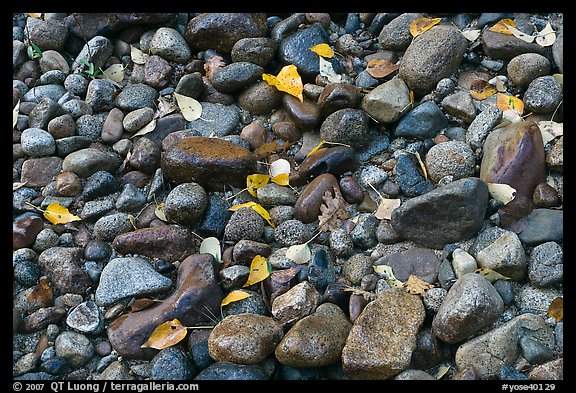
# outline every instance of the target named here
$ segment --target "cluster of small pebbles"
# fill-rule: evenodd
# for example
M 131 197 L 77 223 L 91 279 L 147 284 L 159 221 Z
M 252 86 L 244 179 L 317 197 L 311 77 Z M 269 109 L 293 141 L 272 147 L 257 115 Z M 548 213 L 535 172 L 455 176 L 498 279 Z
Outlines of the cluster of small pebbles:
M 539 122 L 563 123 L 563 13 L 270 13 L 48 13 L 13 15 L 13 107 L 18 109 L 13 130 L 13 378 L 21 380 L 340 380 L 378 379 L 425 380 L 563 380 L 563 321 L 548 309 L 563 296 L 563 136 L 543 139 Z M 507 94 L 521 99 L 526 107 L 522 119 L 514 121 L 497 106 L 497 94 L 478 101 L 470 92 L 472 81 L 492 79 L 501 76 Z M 142 346 L 158 325 L 175 319 L 188 328 L 186 338 L 161 350 Z M 287 64 L 295 65 L 303 82 L 303 101 L 263 81 L 263 74 L 275 75 Z M 251 195 L 245 180 L 251 174 L 268 174 L 269 165 L 280 158 L 290 162 L 289 186 L 269 182 Z M 549 24 L 557 40 L 547 47 L 488 29 L 506 17 L 528 36 Z M 329 60 L 338 81 L 320 72 L 318 55 L 308 49 L 324 42 L 336 52 Z M 188 122 L 176 104 L 175 92 L 199 101 L 202 116 Z M 43 213 L 55 201 L 80 219 L 53 225 Z M 271 274 L 262 281 L 245 286 L 255 256 L 265 257 Z M 394 283 L 381 268 L 387 266 L 403 284 L 413 275 L 430 286 L 415 294 Z M 373 58 L 397 64 L 398 70 L 382 78 L 373 77 L 366 67 Z M 420 17 L 441 18 L 437 25 L 413 38 L 409 23 Z M 221 257 L 198 251 L 202 240 L 211 236 L 219 239 Z M 515 190 L 513 201 L 503 202 L 488 185 L 507 184 Z M 288 248 L 306 243 L 312 253 L 308 261 L 296 261 Z M 122 64 L 123 79 L 114 83 L 96 71 Z M 380 202 L 389 199 L 400 201 L 389 217 L 377 218 Z M 255 201 L 271 215 L 268 221 L 250 206 L 231 211 L 232 205 Z M 340 216 L 319 222 L 329 203 L 336 203 Z M 251 296 L 221 306 L 223 300 L 234 289 Z M 469 41 L 461 31 L 478 29 L 479 37 Z

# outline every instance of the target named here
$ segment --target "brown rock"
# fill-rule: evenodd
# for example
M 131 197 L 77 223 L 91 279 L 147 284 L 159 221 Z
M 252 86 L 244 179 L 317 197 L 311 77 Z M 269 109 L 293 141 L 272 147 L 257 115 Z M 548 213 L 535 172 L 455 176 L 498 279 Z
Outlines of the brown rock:
M 304 223 L 311 223 L 318 219 L 320 212 L 320 207 L 323 202 L 322 198 L 326 190 L 331 190 L 332 195 L 334 196 L 336 192 L 339 192 L 339 188 L 338 181 L 335 176 L 329 173 L 325 173 L 316 177 L 313 181 L 309 183 L 300 195 L 297 200 L 294 207 L 294 218 L 303 222 Z
M 296 125 L 293 121 L 277 121 L 272 126 L 272 130 L 277 137 L 290 142 L 294 142 L 301 138 L 301 131 Z
M 178 272 L 175 292 L 163 301 L 143 310 L 122 315 L 111 323 L 107 331 L 109 340 L 118 355 L 126 358 L 150 360 L 157 354 L 158 350 L 148 348 L 144 349 L 140 346 L 147 340 L 154 329 L 159 325 L 169 320 L 178 319 L 183 325 L 188 327 L 205 325 L 214 323 L 210 319 L 210 315 L 218 315 L 223 294 L 218 284 L 215 261 L 210 254 L 196 254 L 188 257 L 181 263 Z
M 364 193 L 355 174 L 350 176 L 344 176 L 340 179 L 339 184 L 342 195 L 346 202 L 352 204 L 361 203 L 364 199 Z
M 354 108 L 358 105 L 360 97 L 360 89 L 353 85 L 348 83 L 329 83 L 324 88 L 318 99 L 318 105 L 320 108 L 321 114 L 325 117 L 338 110 L 344 108 Z
M 67 314 L 66 308 L 55 306 L 53 307 L 49 307 L 41 308 L 29 315 L 23 318 L 19 326 L 19 333 L 32 333 L 44 329 L 50 324 L 59 324 Z
M 356 157 L 354 149 L 344 146 L 335 146 L 337 147 L 321 148 L 306 157 L 301 163 L 298 172 L 290 175 L 290 184 L 294 186 L 302 186 L 319 175 L 327 172 L 332 174 L 337 177 L 347 172 L 353 172 L 358 169 L 360 164 Z
M 30 158 L 25 161 L 22 166 L 21 181 L 26 183 L 26 187 L 44 187 L 54 180 L 54 179 L 60 172 L 62 168 L 63 159 L 58 157 L 50 156 L 52 157 Z
M 122 34 L 127 35 L 129 31 L 141 25 L 156 24 L 169 24 L 174 21 L 177 15 L 176 13 L 75 13 L 67 16 L 63 19 L 64 24 L 68 27 L 69 31 L 79 37 L 89 40 L 97 35 L 107 34 L 111 31 L 116 32 L 123 30 Z M 133 42 L 126 35 L 122 38 L 127 42 Z
M 38 216 L 26 216 L 13 220 L 13 250 L 32 246 L 38 233 L 44 228 L 44 221 Z
M 552 169 L 561 173 L 563 173 L 563 135 L 556 142 L 546 155 L 546 162 L 548 166 Z
M 533 196 L 533 200 L 537 207 L 543 208 L 556 207 L 561 205 L 562 201 L 556 189 L 547 183 L 540 183 L 535 189 Z
M 247 111 L 254 114 L 268 114 L 273 110 L 279 107 L 282 103 L 282 99 L 283 93 L 276 89 L 276 87 L 270 85 L 264 81 L 259 81 L 248 87 L 241 92 L 238 97 L 238 105 Z
M 71 172 L 62 172 L 56 176 L 55 185 L 58 193 L 63 196 L 76 196 L 80 194 L 82 190 L 82 184 L 80 179 L 75 173 Z
M 179 183 L 196 182 L 208 190 L 222 190 L 223 186 L 230 185 L 241 188 L 245 187 L 247 175 L 255 173 L 256 167 L 256 157 L 248 150 L 221 139 L 215 138 L 185 137 L 162 154 L 161 167 L 166 179 Z
M 88 275 L 82 268 L 80 264 L 83 258 L 83 248 L 79 247 L 53 247 L 44 251 L 39 255 L 38 260 L 39 265 L 46 271 L 46 274 L 55 287 L 64 293 L 69 293 L 84 294 L 92 284 L 91 280 Z
M 128 161 L 129 165 L 133 168 L 152 175 L 159 167 L 161 155 L 161 149 L 160 144 L 153 141 L 145 136 L 142 136 L 134 142 L 131 155 Z
M 245 239 L 244 239 L 239 241 L 234 245 L 233 252 L 233 259 L 236 264 L 241 264 L 249 266 L 254 257 L 258 255 L 262 256 L 266 258 L 271 255 L 272 251 L 271 247 L 268 244 Z
M 534 42 L 526 42 L 512 35 L 503 34 L 484 29 L 481 38 L 482 46 L 486 55 L 494 59 L 509 60 L 523 53 L 536 53 L 546 56 L 545 48 Z
M 134 253 L 153 258 L 158 258 L 173 262 L 182 260 L 193 253 L 196 241 L 190 232 L 184 228 L 174 225 L 164 225 L 156 227 L 139 229 L 131 232 L 123 233 L 115 237 L 112 243 L 112 247 L 119 253 L 124 255 Z
M 56 139 L 58 139 L 73 136 L 75 135 L 76 126 L 74 120 L 71 115 L 65 114 L 54 118 L 49 121 L 47 127 L 47 131 Z
M 157 89 L 162 89 L 167 86 L 170 80 L 170 75 L 172 68 L 168 62 L 161 57 L 157 55 L 150 55 L 144 66 L 144 80 L 146 84 L 153 87 Z
M 318 305 L 320 304 L 321 296 L 314 286 L 307 281 L 303 281 L 288 290 L 288 291 L 276 297 L 272 303 L 271 312 L 275 319 L 282 324 L 287 324 L 298 320 L 313 313 Z
M 242 129 L 240 136 L 249 143 L 251 148 L 254 149 L 264 144 L 266 140 L 267 132 L 266 128 L 262 126 L 259 122 L 253 121 Z
M 306 99 L 302 102 L 297 98 L 289 94 L 285 94 L 282 99 L 283 105 L 288 115 L 300 130 L 305 131 L 314 129 L 320 123 L 320 111 L 318 106 L 314 103 Z
M 112 108 L 108 114 L 103 124 L 101 133 L 102 141 L 107 144 L 112 144 L 118 141 L 121 137 L 124 130 L 123 125 L 124 114 L 121 110 L 117 108 Z
M 395 277 L 399 280 L 405 282 L 412 274 L 422 280 L 432 284 L 436 282 L 441 262 L 433 250 L 425 248 L 412 248 L 405 251 L 384 256 L 375 262 L 374 265 L 387 265 L 392 267 Z

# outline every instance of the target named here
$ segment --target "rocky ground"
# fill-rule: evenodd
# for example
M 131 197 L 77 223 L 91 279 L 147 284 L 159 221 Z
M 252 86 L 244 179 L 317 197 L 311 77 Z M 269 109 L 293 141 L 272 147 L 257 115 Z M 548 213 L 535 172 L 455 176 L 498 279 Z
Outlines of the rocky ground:
M 17 379 L 118 380 L 217 379 L 438 379 L 563 380 L 563 324 L 556 298 L 563 298 L 563 138 L 557 131 L 563 120 L 563 14 L 298 13 L 294 14 L 46 14 L 13 14 L 13 104 L 16 111 L 13 135 L 13 378 Z M 188 328 L 184 339 L 161 350 L 141 347 L 160 324 L 176 319 Z M 263 74 L 277 75 L 286 64 L 294 64 L 303 82 L 303 101 L 263 80 Z M 257 189 L 245 190 L 248 175 L 269 173 L 270 164 L 283 158 L 290 163 L 289 185 L 269 183 Z M 557 41 L 547 46 L 488 29 L 508 17 L 524 35 L 537 35 L 549 22 Z M 498 75 L 500 96 L 519 98 L 525 106 L 521 118 L 498 106 L 498 94 L 477 98 L 478 80 L 495 82 Z M 187 121 L 175 98 L 178 93 L 200 102 L 200 117 Z M 78 217 L 53 224 L 44 213 L 54 201 Z M 413 38 L 409 23 L 420 17 L 441 18 L 439 24 Z M 270 274 L 254 284 L 246 284 L 257 256 L 265 259 Z M 336 53 L 323 61 L 333 68 L 320 72 L 320 56 L 308 49 L 324 42 Z M 198 248 L 209 236 L 218 239 L 219 258 Z M 383 77 L 369 68 L 382 59 L 398 67 Z M 98 72 L 116 64 L 123 75 L 114 82 Z M 229 207 L 253 201 L 270 214 L 267 220 L 250 206 L 231 211 Z M 236 289 L 250 296 L 222 306 L 223 298 Z M 502 183 L 516 190 L 512 200 L 491 187 Z M 310 251 L 309 259 L 286 250 L 304 243 Z M 419 287 L 405 283 L 419 277 Z M 477 29 L 477 37 L 462 34 Z M 554 136 L 542 131 L 554 126 Z

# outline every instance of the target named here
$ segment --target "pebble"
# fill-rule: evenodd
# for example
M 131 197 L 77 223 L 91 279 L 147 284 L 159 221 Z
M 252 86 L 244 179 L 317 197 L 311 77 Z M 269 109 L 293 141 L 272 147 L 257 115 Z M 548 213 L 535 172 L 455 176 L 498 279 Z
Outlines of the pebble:
M 294 192 L 290 188 L 286 187 L 273 183 L 269 183 L 257 189 L 257 197 L 261 204 L 265 206 L 286 205 L 294 205 L 297 199 L 297 197 Z
M 364 112 L 358 109 L 350 108 L 343 108 L 327 116 L 320 126 L 320 136 L 323 140 L 346 144 L 351 146 L 356 149 L 362 148 L 366 143 L 369 130 L 368 123 L 369 118 Z
M 169 347 L 160 351 L 150 362 L 151 374 L 150 380 L 189 380 L 194 375 L 193 370 L 189 359 L 182 349 L 175 347 Z
M 56 146 L 54 138 L 50 133 L 40 128 L 28 128 L 22 132 L 21 137 L 20 136 L 22 150 L 25 154 L 31 157 L 39 157 L 48 156 L 54 154 L 56 149 Z
M 532 251 L 528 260 L 528 277 L 533 284 L 538 287 L 544 287 L 556 284 L 561 283 L 563 278 L 563 251 L 559 244 L 552 241 L 540 244 L 532 249 Z
M 475 172 L 475 155 L 472 149 L 466 143 L 457 141 L 449 141 L 433 145 L 426 155 L 425 161 L 428 173 L 433 182 L 438 183 L 443 176 L 452 176 L 454 180 L 473 176 Z
M 399 280 L 405 282 L 412 274 L 425 282 L 432 283 L 437 281 L 441 261 L 433 250 L 425 248 L 415 247 L 393 254 L 387 255 L 375 261 L 373 265 L 387 265 L 392 267 L 395 277 Z
M 84 294 L 91 285 L 89 277 L 82 269 L 79 263 L 82 255 L 82 248 L 78 247 L 52 247 L 40 253 L 38 257 L 38 263 L 46 272 L 48 277 L 55 287 L 59 289 L 64 293 Z
M 383 49 L 394 50 L 406 50 L 410 44 L 413 38 L 409 30 L 411 21 L 424 16 L 424 14 L 418 13 L 403 13 L 393 18 L 388 22 L 384 24 L 378 36 L 378 41 Z
M 260 79 L 264 71 L 262 67 L 248 61 L 242 62 L 235 62 L 219 68 L 212 78 L 212 84 L 215 89 L 223 93 L 232 93 L 250 85 L 254 82 Z
M 536 245 L 549 241 L 562 242 L 563 236 L 563 210 L 543 209 L 534 209 L 527 217 L 527 225 L 518 235 L 523 244 Z
M 520 87 L 528 86 L 531 81 L 542 76 L 549 75 L 551 70 L 551 65 L 549 60 L 545 57 L 537 53 L 524 53 L 513 58 L 508 62 L 507 69 L 507 76 L 510 81 Z
M 86 92 L 86 96 L 85 100 L 88 105 L 90 105 L 94 113 L 102 112 L 111 110 L 114 106 L 114 101 L 113 99 L 116 88 L 111 82 L 105 79 L 92 79 L 88 84 Z
M 277 45 L 271 38 L 265 37 L 246 37 L 235 42 L 231 50 L 230 56 L 233 62 L 250 62 L 263 67 L 269 64 L 274 56 Z
M 436 103 L 432 101 L 427 101 L 417 106 L 402 117 L 398 122 L 394 130 L 395 137 L 416 138 L 422 140 L 429 138 L 434 138 L 440 131 L 448 126 L 448 120 Z
M 71 368 L 75 369 L 86 365 L 92 357 L 94 353 L 94 347 L 90 340 L 83 334 L 71 331 L 65 331 L 60 333 L 56 339 L 54 344 L 57 356 L 65 359 Z
M 308 315 L 312 314 L 320 303 L 321 296 L 314 286 L 307 281 L 303 281 L 288 290 L 288 291 L 274 299 L 271 308 L 271 312 L 275 320 L 284 325 L 297 321 Z
M 430 179 L 426 180 L 426 179 L 421 172 L 421 168 L 419 163 L 414 155 L 409 153 L 403 152 L 398 155 L 396 159 L 395 172 L 395 181 L 401 193 L 409 197 L 414 197 L 423 195 L 433 190 L 434 186 Z
M 153 103 L 159 96 L 157 90 L 152 87 L 142 83 L 128 84 L 115 98 L 115 105 L 120 109 L 127 112 L 146 107 L 155 108 Z
M 151 54 L 160 56 L 168 61 L 173 61 L 177 63 L 187 63 L 191 56 L 191 52 L 188 44 L 182 35 L 175 29 L 168 27 L 160 27 L 154 34 L 150 42 L 149 49 Z
M 458 91 L 443 98 L 441 102 L 441 106 L 447 114 L 461 120 L 466 123 L 471 123 L 475 119 L 477 111 L 471 95 L 466 91 Z
M 103 316 L 97 305 L 92 301 L 88 301 L 80 304 L 70 311 L 70 312 L 66 318 L 66 324 L 71 328 L 81 333 L 88 334 L 96 334 L 101 333 L 104 329 L 104 321 Z
M 276 241 L 280 246 L 287 247 L 307 242 L 312 236 L 312 229 L 301 221 L 294 219 L 290 220 L 286 220 L 277 226 L 274 231 L 274 237 Z
M 208 197 L 204 189 L 199 185 L 195 183 L 182 183 L 173 188 L 167 196 L 165 201 L 164 210 L 165 215 L 168 220 L 185 226 L 189 226 L 193 224 L 203 217 L 208 201 Z
M 62 166 L 62 170 L 73 172 L 82 178 L 86 178 L 100 170 L 106 171 L 112 173 L 118 169 L 120 165 L 120 159 L 116 154 L 99 150 L 95 148 L 85 148 L 69 153 L 64 159 Z
M 307 49 L 318 44 L 329 42 L 328 34 L 322 25 L 318 24 L 314 24 L 306 28 L 298 29 L 280 41 L 277 51 L 277 55 L 282 64 L 294 64 L 298 69 L 304 78 L 308 78 L 315 77 L 319 70 L 319 63 L 318 56 L 313 52 Z
M 523 99 L 526 109 L 538 114 L 545 114 L 554 112 L 561 103 L 563 99 L 562 88 L 553 76 L 548 75 L 535 78 L 529 83 L 524 94 Z
M 362 98 L 361 107 L 368 115 L 380 122 L 386 124 L 396 123 L 403 115 L 410 110 L 410 103 L 409 90 L 405 82 L 399 77 L 378 85 Z
M 210 365 L 198 373 L 194 379 L 197 380 L 268 380 L 269 378 L 266 372 L 258 365 L 237 364 L 229 361 L 219 361 Z
M 263 235 L 265 223 L 263 218 L 251 208 L 242 208 L 232 213 L 229 220 L 224 229 L 224 236 L 228 241 L 236 242 L 243 239 L 250 240 L 259 241 Z
M 358 221 L 350 233 L 350 237 L 356 247 L 364 249 L 369 249 L 375 246 L 378 242 L 376 235 L 377 228 L 379 224 L 378 219 L 371 213 L 360 213 L 358 216 Z

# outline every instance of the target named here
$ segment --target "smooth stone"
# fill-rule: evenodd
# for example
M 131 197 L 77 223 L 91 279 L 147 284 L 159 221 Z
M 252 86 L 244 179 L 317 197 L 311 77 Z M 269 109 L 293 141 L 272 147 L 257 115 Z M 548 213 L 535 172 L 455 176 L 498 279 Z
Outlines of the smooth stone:
M 161 166 L 164 176 L 169 180 L 178 183 L 185 183 L 196 182 L 208 190 L 216 189 L 220 191 L 222 186 L 229 184 L 241 188 L 245 186 L 246 176 L 255 172 L 256 158 L 250 151 L 218 138 L 186 137 L 181 140 L 162 153 Z
M 553 187 L 547 183 L 540 183 L 535 189 L 533 197 L 535 203 L 537 207 L 544 208 L 556 207 L 561 206 L 562 202 L 559 195 L 557 190 Z
M 65 88 L 61 85 L 50 84 L 37 86 L 31 88 L 22 96 L 21 101 L 22 102 L 30 101 L 31 102 L 39 103 L 43 98 L 47 97 L 56 102 L 66 93 Z
M 424 281 L 432 284 L 437 281 L 441 261 L 433 250 L 424 248 L 415 247 L 398 253 L 387 255 L 374 262 L 374 266 L 382 265 L 386 265 L 391 267 L 396 278 L 404 283 L 412 275 Z
M 242 264 L 248 266 L 254 258 L 258 255 L 262 256 L 266 258 L 270 256 L 272 251 L 271 247 L 268 244 L 254 241 L 252 240 L 247 240 L 243 239 L 238 241 L 233 247 L 233 252 L 232 254 L 234 262 Z
M 59 51 L 63 49 L 68 36 L 68 28 L 59 20 L 52 19 L 46 20 L 35 18 L 30 18 L 26 20 L 25 30 L 27 38 L 36 45 L 43 51 L 54 50 Z
M 194 380 L 231 380 L 235 381 L 240 380 L 268 380 L 269 378 L 266 372 L 258 365 L 252 365 L 238 364 L 226 361 L 219 361 L 221 362 L 216 362 L 210 365 L 198 373 Z
M 481 38 L 482 46 L 484 53 L 492 59 L 509 60 L 524 53 L 535 53 L 546 56 L 545 48 L 534 42 L 526 42 L 512 35 L 502 34 L 485 29 L 482 31 Z
M 173 61 L 177 63 L 187 63 L 191 56 L 191 52 L 188 44 L 182 35 L 176 29 L 169 27 L 160 27 L 155 32 L 150 42 L 150 53 L 161 57 L 168 61 Z
M 307 281 L 302 281 L 281 295 L 276 297 L 272 303 L 271 312 L 276 321 L 284 325 L 297 321 L 308 315 L 312 314 L 320 303 L 321 296 L 314 286 Z
M 352 326 L 341 355 L 343 370 L 350 380 L 362 379 L 369 380 L 391 379 L 409 366 L 412 355 L 416 347 L 417 335 L 422 326 L 425 316 L 425 310 L 419 296 L 410 294 L 399 288 L 392 288 L 383 292 L 373 301 L 367 304 Z M 364 349 L 368 347 L 373 349 L 368 352 Z
M 558 243 L 551 241 L 549 242 L 543 243 L 533 248 L 528 261 L 528 277 L 533 284 L 538 287 L 543 287 L 556 284 L 561 283 L 563 279 L 563 249 Z
M 405 114 L 398 122 L 394 130 L 394 135 L 397 137 L 413 138 L 421 140 L 433 138 L 443 129 L 449 125 L 448 120 L 442 111 L 434 101 L 427 101 L 420 104 Z
M 73 152 L 67 155 L 64 159 L 62 165 L 62 170 L 72 172 L 85 179 L 100 170 L 106 171 L 111 173 L 115 173 L 121 164 L 120 157 L 113 153 L 104 151 L 94 148 L 85 148 Z
M 226 316 L 213 328 L 208 339 L 208 347 L 210 356 L 217 362 L 225 361 L 242 364 L 257 364 L 261 362 L 272 353 L 279 342 L 284 335 L 281 324 L 271 317 L 267 316 L 246 313 Z
M 42 252 L 38 257 L 38 264 L 45 270 L 46 274 L 55 287 L 65 293 L 84 294 L 92 285 L 89 277 L 80 264 L 82 259 L 83 249 L 78 247 L 52 247 Z
M 86 301 L 72 309 L 66 318 L 66 324 L 72 329 L 85 334 L 98 334 L 102 332 L 104 328 L 104 321 L 102 313 L 94 301 Z
M 563 223 L 564 221 L 563 210 L 547 209 L 534 209 L 527 217 L 527 225 L 518 235 L 521 242 L 528 245 L 536 245 L 550 241 L 554 241 L 558 243 L 563 243 Z
M 319 64 L 318 55 L 308 49 L 315 45 L 329 42 L 328 34 L 322 25 L 315 23 L 306 28 L 298 29 L 280 42 L 277 51 L 277 56 L 282 64 L 294 64 L 297 68 L 303 79 L 310 79 L 316 76 L 319 71 Z
M 457 278 L 461 278 L 463 276 L 468 273 L 473 273 L 478 267 L 477 263 L 474 257 L 464 250 L 460 248 L 456 248 L 452 253 L 452 266 Z
M 335 282 L 337 278 L 332 258 L 327 250 L 321 248 L 314 253 L 312 259 L 308 264 L 308 271 L 307 280 L 319 291 L 325 290 L 329 285 Z
M 31 157 L 37 157 L 48 156 L 54 154 L 56 150 L 56 146 L 54 138 L 51 134 L 44 130 L 39 128 L 27 128 L 22 133 L 20 138 L 21 140 L 21 146 L 23 153 Z
M 468 42 L 457 27 L 447 24 L 439 24 L 413 39 L 405 52 L 400 65 L 398 74 L 417 96 L 421 96 L 431 92 L 439 81 L 444 78 L 449 77 L 458 69 L 468 46 Z
M 78 368 L 87 364 L 94 354 L 94 347 L 90 340 L 84 335 L 80 333 L 71 331 L 65 331 L 60 333 L 56 339 L 54 345 L 57 356 L 65 359 L 71 368 Z
M 30 158 L 23 162 L 20 181 L 26 183 L 26 186 L 31 187 L 44 187 L 51 183 L 55 177 L 57 177 L 61 171 L 62 167 L 62 159 L 58 157 L 52 157 Z
M 409 199 L 392 212 L 392 224 L 395 231 L 403 238 L 427 247 L 440 249 L 446 244 L 470 238 L 481 230 L 489 197 L 487 185 L 478 178 L 464 178 L 450 183 L 420 196 Z M 456 210 L 454 206 L 462 207 Z
M 294 207 L 294 218 L 305 223 L 310 223 L 316 221 L 321 212 L 320 211 L 320 207 L 323 202 L 323 197 L 326 191 L 329 191 L 333 197 L 339 190 L 338 182 L 335 176 L 329 173 L 324 173 L 314 178 L 306 187 L 295 202 Z
M 44 222 L 39 216 L 34 215 L 30 216 L 25 216 L 13 220 L 13 250 L 15 250 L 32 246 L 38 233 L 44 229 Z
M 420 370 L 413 369 L 409 369 L 401 372 L 401 373 L 394 377 L 394 380 L 437 380 L 434 376 L 424 371 Z
M 116 213 L 112 213 L 98 218 L 94 225 L 92 233 L 94 238 L 101 240 L 112 242 L 117 236 L 131 231 L 134 229 L 127 213 L 121 212 Z M 104 204 L 103 208 L 107 210 L 110 205 Z M 114 207 L 113 203 L 111 206 Z
M 523 96 L 523 101 L 527 110 L 537 114 L 545 114 L 554 112 L 559 106 L 563 100 L 562 86 L 558 83 L 554 77 L 550 75 L 546 75 L 535 78 L 529 83 Z
M 211 255 L 205 254 L 198 254 L 190 256 L 183 260 L 178 269 L 175 291 L 163 301 L 140 311 L 124 314 L 113 321 L 107 329 L 108 339 L 119 356 L 129 359 L 151 360 L 159 351 L 151 348 L 141 348 L 141 345 L 145 342 L 156 327 L 165 322 L 176 318 L 185 326 L 201 326 L 212 323 L 208 316 L 213 313 L 218 314 L 223 295 L 218 282 L 215 261 Z M 206 310 L 201 313 L 196 310 Z
M 208 193 L 208 202 L 203 219 L 197 224 L 197 232 L 206 237 L 219 237 L 223 232 L 229 219 L 233 212 L 228 211 L 229 204 L 224 198 L 220 197 L 214 193 Z
M 257 197 L 261 204 L 265 206 L 284 205 L 294 205 L 297 200 L 297 196 L 290 188 L 273 183 L 269 183 L 257 189 Z
M 416 158 L 413 154 L 403 153 L 396 158 L 395 170 L 396 174 L 395 181 L 403 195 L 410 197 L 414 197 L 426 194 L 434 189 L 434 185 L 430 179 L 427 180 L 421 173 L 420 165 Z
M 546 164 L 553 170 L 558 172 L 563 173 L 563 136 L 561 136 L 551 148 L 546 155 Z
M 142 191 L 138 187 L 133 184 L 128 183 L 122 186 L 119 194 L 115 204 L 116 209 L 121 212 L 139 212 L 143 208 L 146 203 L 146 197 Z
M 321 119 L 320 110 L 317 104 L 305 98 L 302 103 L 295 97 L 291 95 L 284 95 L 282 99 L 283 106 L 286 110 L 288 116 L 300 130 L 305 131 L 314 129 L 319 123 Z
M 459 91 L 445 97 L 440 104 L 443 110 L 448 114 L 467 123 L 471 123 L 475 119 L 477 111 L 470 93 L 466 91 Z
M 258 81 L 241 91 L 238 96 L 238 105 L 245 110 L 256 115 L 268 114 L 281 106 L 282 102 L 283 93 L 276 89 L 276 87 L 270 85 L 264 81 Z
M 220 279 L 220 284 L 224 290 L 228 291 L 240 288 L 246 281 L 249 275 L 250 271 L 249 266 L 239 265 L 234 265 L 222 269 L 219 273 Z
M 361 107 L 369 116 L 381 123 L 388 124 L 396 122 L 407 112 L 411 109 L 410 104 L 409 90 L 405 82 L 400 78 L 396 78 L 385 82 L 377 86 L 368 93 L 362 98 Z
M 37 103 L 28 115 L 28 128 L 37 128 L 41 129 L 46 130 L 48 125 L 49 121 L 58 116 L 62 115 L 64 111 L 59 104 L 55 101 L 47 97 L 45 97 Z
M 553 59 L 555 64 L 558 68 L 560 73 L 563 73 L 563 30 L 558 34 L 554 43 L 552 47 L 552 51 Z
M 184 351 L 180 348 L 172 346 L 161 350 L 150 362 L 150 380 L 158 380 L 162 381 L 171 380 L 190 380 L 194 374 L 194 372 L 190 360 Z
M 259 80 L 264 72 L 264 69 L 260 66 L 245 60 L 244 62 L 236 62 L 223 66 L 217 70 L 212 79 L 212 84 L 215 89 L 223 93 L 232 93 L 240 90 Z
M 369 118 L 365 112 L 361 110 L 352 108 L 342 108 L 327 116 L 320 126 L 320 137 L 324 140 L 331 142 L 343 143 L 356 149 L 360 149 L 367 145 L 367 137 L 369 134 Z
M 268 307 L 264 301 L 261 294 L 257 292 L 244 289 L 241 290 L 249 294 L 253 296 L 251 296 L 242 300 L 230 303 L 222 308 L 222 317 L 225 317 L 229 315 L 246 314 L 246 313 L 266 316 L 270 316 Z
M 204 215 L 208 202 L 208 196 L 205 190 L 201 186 L 196 183 L 182 183 L 173 188 L 168 194 L 164 202 L 164 212 L 166 217 L 169 222 L 173 222 L 185 226 L 190 226 L 200 220 Z
M 170 81 L 170 75 L 172 72 L 173 68 L 168 61 L 161 57 L 156 55 L 150 55 L 146 61 L 144 65 L 144 83 L 158 90 L 160 90 L 166 87 Z
M 337 147 L 321 148 L 309 155 L 301 162 L 297 173 L 290 175 L 290 184 L 294 186 L 302 186 L 322 174 L 329 173 L 337 177 L 347 172 L 354 172 L 359 168 L 360 163 L 356 157 L 354 149 L 346 146 L 335 146 Z
M 314 313 L 296 322 L 285 335 L 276 347 L 275 352 L 276 359 L 282 364 L 293 367 L 320 367 L 332 364 L 339 361 L 341 353 L 352 324 L 341 309 L 337 305 L 330 303 L 324 303 L 319 306 Z
M 66 313 L 66 308 L 55 306 L 57 307 L 44 307 L 39 309 L 24 317 L 20 322 L 18 332 L 27 334 L 39 331 L 47 328 L 48 325 L 53 324 L 58 324 L 65 319 Z
M 264 231 L 265 223 L 263 218 L 251 208 L 245 207 L 233 212 L 229 219 L 229 220 L 224 229 L 224 238 L 229 241 L 234 242 L 244 239 L 257 241 L 261 240 Z
M 426 16 L 421 13 L 403 13 L 392 18 L 389 22 L 384 24 L 378 35 L 378 41 L 383 49 L 405 51 L 412 41 L 413 37 L 409 30 L 411 22 L 417 18 Z
M 433 333 L 441 340 L 451 344 L 460 342 L 480 331 L 483 328 L 495 322 L 503 312 L 504 306 L 502 299 L 492 284 L 479 274 L 469 273 L 459 278 L 450 289 L 433 319 L 432 326 Z
M 473 149 L 483 148 L 484 141 L 493 128 L 502 120 L 502 111 L 498 108 L 494 106 L 489 106 L 478 114 L 468 127 L 465 134 L 465 140 L 470 146 Z
M 111 40 L 105 36 L 97 35 L 92 38 L 84 45 L 72 64 L 71 69 L 75 72 L 83 71 L 85 67 L 82 63 L 83 61 L 92 63 L 95 69 L 104 68 L 106 62 L 112 55 L 114 46 Z
M 154 110 L 148 107 L 144 107 L 130 112 L 125 115 L 122 120 L 122 125 L 124 130 L 129 133 L 134 133 L 143 127 L 151 121 L 152 121 L 154 114 Z
M 475 170 L 476 158 L 473 150 L 466 143 L 457 141 L 448 141 L 434 145 L 430 148 L 425 157 L 425 162 L 430 179 L 437 184 L 443 176 L 451 176 L 456 180 L 467 177 L 473 177 Z
M 114 106 L 114 94 L 116 90 L 115 86 L 109 80 L 103 79 L 92 79 L 88 85 L 85 100 L 87 104 L 91 106 L 94 113 L 97 113 L 111 110 Z
M 258 37 L 250 38 L 243 38 L 237 41 L 232 48 L 230 55 L 233 62 L 251 62 L 262 67 L 268 65 L 274 56 L 277 46 L 276 42 L 272 39 L 267 37 Z
M 350 232 L 350 236 L 352 240 L 354 245 L 360 248 L 365 249 L 369 249 L 377 245 L 378 242 L 376 237 L 376 233 L 379 222 L 377 218 L 371 213 L 360 213 L 356 224 Z
M 74 120 L 69 114 L 64 114 L 51 119 L 48 123 L 47 127 L 47 131 L 56 139 L 67 137 L 75 135 L 76 127 Z
M 104 171 L 97 171 L 88 177 L 85 181 L 84 187 L 80 198 L 85 201 L 89 201 L 104 196 L 109 195 L 115 192 L 120 188 L 120 184 L 116 178 L 110 172 Z
M 533 80 L 541 76 L 549 75 L 551 70 L 551 65 L 549 60 L 545 57 L 537 53 L 525 53 L 514 57 L 508 62 L 507 69 L 507 78 L 516 85 L 521 87 L 525 87 Z
M 366 275 L 374 272 L 372 265 L 372 259 L 368 256 L 361 254 L 355 254 L 350 257 L 344 261 L 342 268 L 342 274 L 347 280 L 356 285 L 360 283 L 361 279 Z
M 287 220 L 278 225 L 274 230 L 274 239 L 282 248 L 304 243 L 310 240 L 312 236 L 312 229 L 310 225 L 305 224 L 298 220 L 295 219 L 291 220 Z
M 158 91 L 152 87 L 142 83 L 137 83 L 135 84 L 130 84 L 123 88 L 121 92 L 116 96 L 115 101 L 116 106 L 120 109 L 127 112 L 146 107 L 149 107 L 155 109 L 154 102 L 159 96 Z
M 326 117 L 331 114 L 340 109 L 347 108 L 353 108 L 357 107 L 360 100 L 360 89 L 352 84 L 341 82 L 339 83 L 328 83 L 322 90 L 316 101 L 320 110 L 322 116 Z

